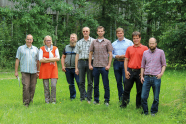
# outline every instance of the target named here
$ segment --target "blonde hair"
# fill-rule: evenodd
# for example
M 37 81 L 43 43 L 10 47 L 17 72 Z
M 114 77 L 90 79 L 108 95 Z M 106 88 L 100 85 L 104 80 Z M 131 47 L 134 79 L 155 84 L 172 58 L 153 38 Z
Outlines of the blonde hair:
M 120 27 L 116 29 L 116 34 L 121 31 L 121 32 L 125 33 L 124 32 L 123 28 L 120 28 Z
M 52 37 L 48 35 L 46 36 L 45 37 L 43 43 L 45 45 L 46 45 L 45 41 L 47 37 L 48 39 L 48 36 L 51 40 L 51 44 L 53 44 L 52 39 Z

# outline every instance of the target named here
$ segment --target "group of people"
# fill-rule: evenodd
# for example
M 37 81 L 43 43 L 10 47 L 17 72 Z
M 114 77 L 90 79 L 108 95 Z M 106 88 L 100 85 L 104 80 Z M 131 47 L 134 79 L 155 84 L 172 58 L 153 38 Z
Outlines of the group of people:
M 99 97 L 99 77 L 101 73 L 104 89 L 104 105 L 109 106 L 110 96 L 109 78 L 108 75 L 111 64 L 113 58 L 114 60 L 113 64 L 115 77 L 117 82 L 118 96 L 119 100 L 121 103 L 120 107 L 125 108 L 130 100 L 130 92 L 135 81 L 137 90 L 136 101 L 136 108 L 143 108 L 143 114 L 148 115 L 148 108 L 147 101 L 151 85 L 153 90 L 154 98 L 153 104 L 151 108 L 151 114 L 153 115 L 158 112 L 159 96 L 160 90 L 161 78 L 165 70 L 166 64 L 165 55 L 163 50 L 157 48 L 157 41 L 153 37 L 149 39 L 149 48 L 141 44 L 141 33 L 136 31 L 132 33 L 133 43 L 131 40 L 124 38 L 124 31 L 121 27 L 116 29 L 116 35 L 118 39 L 112 43 L 108 39 L 104 38 L 105 31 L 104 27 L 100 26 L 97 29 L 97 39 L 90 37 L 90 27 L 83 27 L 82 32 L 84 37 L 77 42 L 77 36 L 74 32 L 70 36 L 70 44 L 65 46 L 64 50 L 63 50 L 61 59 L 62 69 L 65 72 L 67 81 L 69 85 L 70 95 L 70 99 L 72 100 L 76 98 L 76 91 L 74 81 L 75 79 L 80 93 L 80 101 L 87 100 L 87 104 L 91 104 L 93 89 L 94 91 L 94 104 L 100 104 Z M 60 57 L 58 48 L 53 45 L 51 36 L 46 36 L 43 41 L 44 45 L 39 50 L 34 46 L 32 45 L 33 37 L 30 33 L 26 38 L 26 44 L 19 47 L 16 55 L 15 72 L 15 76 L 18 77 L 18 67 L 20 61 L 20 68 L 22 76 L 23 92 L 23 104 L 28 107 L 33 100 L 37 78 L 43 79 L 44 92 L 45 96 L 45 103 L 56 103 L 56 87 L 58 76 L 58 72 L 57 61 L 59 61 Z M 85 88 L 85 79 L 87 75 L 87 91 Z M 51 93 L 49 86 L 49 79 L 51 79 Z

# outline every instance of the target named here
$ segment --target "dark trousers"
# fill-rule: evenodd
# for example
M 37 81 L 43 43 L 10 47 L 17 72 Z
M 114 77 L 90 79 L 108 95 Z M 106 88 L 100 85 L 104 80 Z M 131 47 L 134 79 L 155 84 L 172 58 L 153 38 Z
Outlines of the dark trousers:
M 35 72 L 34 74 L 21 72 L 22 76 L 23 93 L 23 102 L 25 105 L 29 105 L 30 102 L 33 102 L 34 92 L 35 94 L 35 88 L 37 81 L 37 75 Z
M 144 114 L 148 114 L 148 108 L 147 101 L 149 94 L 150 89 L 152 86 L 153 91 L 154 99 L 151 109 L 151 114 L 154 114 L 158 112 L 159 99 L 160 87 L 161 83 L 161 79 L 156 79 L 158 78 L 154 76 L 154 77 L 145 76 L 144 79 L 145 81 L 143 83 L 141 97 L 141 103 L 143 108 Z
M 117 83 L 118 95 L 119 100 L 121 100 L 123 96 L 122 97 L 124 89 L 123 88 L 124 83 L 125 79 L 124 63 L 125 62 L 121 61 L 114 60 L 113 66 L 114 68 L 114 72 Z
M 126 107 L 129 102 L 130 92 L 133 86 L 134 82 L 136 82 L 137 95 L 136 96 L 136 106 L 137 108 L 141 107 L 141 98 L 142 84 L 140 80 L 140 75 L 139 77 L 140 73 L 140 69 L 136 70 L 135 70 L 128 68 L 128 70 L 130 74 L 130 78 L 128 79 L 125 78 L 124 90 L 122 104 L 123 107 Z
M 94 102 L 95 100 L 98 104 L 99 102 L 99 78 L 100 74 L 102 75 L 102 79 L 104 87 L 105 95 L 104 93 L 105 102 L 109 102 L 110 96 L 109 82 L 108 75 L 108 70 L 105 70 L 105 67 L 94 67 L 93 70 L 94 84 Z
M 93 83 L 93 81 L 92 70 L 89 70 L 89 64 L 87 60 L 79 60 L 78 63 L 79 76 L 79 80 L 80 84 L 79 83 L 80 97 L 81 102 L 83 99 L 84 101 L 86 96 L 85 83 L 85 75 L 87 74 L 88 85 L 87 88 L 88 86 L 87 93 L 87 100 L 90 101 L 91 101 L 92 97 Z
M 70 94 L 70 98 L 73 99 L 76 97 L 76 91 L 74 83 L 74 79 L 75 79 L 79 90 L 79 76 L 75 74 L 75 68 L 66 68 L 66 73 L 65 71 L 67 81 L 69 85 Z

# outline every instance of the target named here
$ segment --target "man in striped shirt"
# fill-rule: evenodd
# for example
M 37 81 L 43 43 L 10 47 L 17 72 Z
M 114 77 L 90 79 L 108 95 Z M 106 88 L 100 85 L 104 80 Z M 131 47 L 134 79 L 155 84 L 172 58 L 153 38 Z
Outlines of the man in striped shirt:
M 144 52 L 141 64 L 141 83 L 143 84 L 142 89 L 141 98 L 141 102 L 143 109 L 143 114 L 147 115 L 148 113 L 148 108 L 147 101 L 149 94 L 149 92 L 152 85 L 152 87 L 154 96 L 154 100 L 151 109 L 151 115 L 153 116 L 158 112 L 159 96 L 160 90 L 161 78 L 165 70 L 166 66 L 166 62 L 165 55 L 163 50 L 157 48 L 157 43 L 155 38 L 150 38 L 149 41 L 149 50 L 147 50 Z
M 37 78 L 39 74 L 39 67 L 38 52 L 38 48 L 32 45 L 33 39 L 33 37 L 30 33 L 26 38 L 26 44 L 19 47 L 17 51 L 16 57 L 15 68 L 15 75 L 18 79 L 18 71 L 19 61 L 20 63 L 20 70 L 22 75 L 23 93 L 23 102 L 26 107 L 28 107 L 31 101 L 32 103 L 35 91 L 35 87 L 37 82 Z

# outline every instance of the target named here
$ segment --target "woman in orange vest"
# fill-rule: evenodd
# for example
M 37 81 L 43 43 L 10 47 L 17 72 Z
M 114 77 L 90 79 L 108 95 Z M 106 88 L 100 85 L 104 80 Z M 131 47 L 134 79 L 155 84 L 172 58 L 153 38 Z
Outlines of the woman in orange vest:
M 56 61 L 59 61 L 60 57 L 58 48 L 57 47 L 52 45 L 52 40 L 51 36 L 47 36 L 49 35 L 45 36 L 43 43 L 44 43 L 44 46 L 41 47 L 39 53 L 39 60 L 41 63 L 39 77 L 39 79 L 43 79 L 44 90 L 45 98 L 45 102 L 48 103 L 50 102 L 54 104 L 56 103 L 56 87 L 58 76 L 58 69 Z M 51 79 L 51 93 L 50 95 L 49 83 L 49 79 Z

